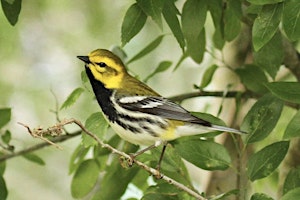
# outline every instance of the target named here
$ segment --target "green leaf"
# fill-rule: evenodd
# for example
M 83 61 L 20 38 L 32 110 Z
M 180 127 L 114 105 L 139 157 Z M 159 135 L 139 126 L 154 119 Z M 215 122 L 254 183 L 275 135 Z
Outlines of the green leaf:
M 273 198 L 272 198 L 267 195 L 263 193 L 256 193 L 252 195 L 250 200 L 273 200 Z
M 15 0 L 8 2 L 10 1 L 5 0 L 1 0 L 2 9 L 7 19 L 12 26 L 13 26 L 17 23 L 18 19 L 21 9 L 22 0 Z
M 5 125 L 11 120 L 11 108 L 4 108 L 0 109 L 0 129 Z
M 162 171 L 178 172 L 178 176 L 181 170 L 180 168 L 184 166 L 183 162 L 182 162 L 181 158 L 177 153 L 174 148 L 170 145 L 168 145 L 164 154 L 164 155 L 161 166 L 162 167 Z M 161 155 L 163 146 L 162 148 L 162 145 L 161 147 L 151 150 L 152 161 L 155 161 L 156 165 L 157 164 Z M 185 175 L 187 175 L 186 173 Z
M 163 72 L 170 68 L 170 67 L 172 64 L 172 62 L 170 61 L 164 61 L 160 62 L 157 68 L 145 78 L 144 82 L 146 82 L 155 75 L 159 73 Z
M 70 94 L 62 105 L 60 109 L 60 110 L 65 109 L 73 105 L 84 91 L 84 89 L 79 87 L 72 91 L 72 93 Z
M 204 54 L 206 45 L 205 30 L 206 29 L 202 29 L 201 33 L 195 38 L 194 37 L 194 41 L 187 41 L 187 54 L 197 63 L 201 63 L 203 59 Z
M 249 2 L 256 5 L 263 5 L 270 4 L 274 4 L 285 1 L 286 0 L 246 0 Z
M 139 170 L 139 171 L 133 179 L 132 178 L 131 184 L 135 185 L 136 187 L 142 191 L 144 191 L 149 187 L 149 183 L 146 181 L 149 177 L 149 173 L 143 170 Z M 151 156 L 150 154 L 147 155 Z M 143 155 L 145 155 L 144 153 Z
M 298 82 L 271 82 L 273 83 L 269 83 L 265 84 L 269 91 L 271 91 L 272 94 L 281 99 L 288 102 L 300 104 L 300 83 Z
M 241 126 L 241 129 L 249 133 L 251 133 L 250 134 L 247 139 L 247 144 L 256 142 L 261 140 L 265 138 L 269 135 L 276 125 L 278 121 L 282 111 L 283 106 L 283 102 L 270 94 L 266 94 L 255 103 L 245 117 L 243 122 Z
M 91 114 L 87 119 L 85 123 L 85 128 L 96 135 L 99 139 L 103 139 L 108 127 L 108 124 L 106 120 L 101 112 L 98 112 Z M 84 133 L 83 132 L 82 138 L 83 138 L 82 142 L 85 147 L 94 146 L 92 145 L 97 145 L 97 141 L 96 141 L 88 135 Z
M 246 88 L 252 91 L 262 94 L 264 94 L 267 90 L 265 86 L 265 85 L 268 81 L 268 80 L 265 74 L 260 68 L 255 65 L 245 65 L 244 68 L 240 68 L 236 69 L 236 73 L 238 74 L 240 78 L 242 83 L 244 84 Z M 255 77 L 255 81 L 253 81 L 253 77 Z
M 256 52 L 254 52 L 254 61 L 257 65 L 263 69 L 274 79 L 282 63 L 284 56 L 282 41 L 281 35 L 278 31 L 271 40 L 267 43 L 259 50 Z
M 257 17 L 254 22 L 252 31 L 252 35 L 254 50 L 257 51 L 263 47 L 264 45 L 268 43 L 275 34 L 277 32 L 281 17 L 283 8 L 283 3 L 280 3 L 276 4 L 264 5 L 261 11 Z
M 212 115 L 207 113 L 196 112 L 192 112 L 191 111 L 192 115 L 204 120 L 216 125 L 225 126 L 226 126 L 225 122 L 221 120 L 222 119 L 216 117 Z
M 187 0 L 184 5 L 182 11 L 182 15 L 181 19 L 182 25 L 182 30 L 184 35 L 186 39 L 191 41 L 200 34 L 204 26 L 206 18 L 207 8 L 207 4 L 205 0 Z
M 205 70 L 200 86 L 201 90 L 202 89 L 208 86 L 210 83 L 214 74 L 215 74 L 215 72 L 218 68 L 218 66 L 214 64 L 215 65 L 212 65 L 206 69 L 206 72 Z
M 177 19 L 178 10 L 175 5 L 173 0 L 165 0 L 165 3 L 162 11 L 164 18 L 166 21 L 176 39 L 180 46 L 183 51 L 184 51 L 185 43 L 184 38 L 179 22 L 178 17 Z
M 84 69 L 81 73 L 81 80 L 83 84 L 87 83 L 88 81 L 89 80 L 85 70 Z
M 125 192 L 128 185 L 139 171 L 139 168 L 136 166 L 134 166 L 129 169 L 125 170 L 120 164 L 119 159 L 114 159 L 114 160 L 110 166 L 108 167 L 106 172 L 103 178 L 101 187 L 91 200 L 93 200 L 104 199 L 102 200 L 111 199 L 121 199 L 121 197 L 124 193 Z M 128 151 L 131 152 L 133 151 Z
M 291 169 L 286 177 L 285 182 L 284 180 L 283 191 L 283 195 L 294 189 L 299 188 L 300 188 L 300 169 L 299 167 L 295 169 Z
M 161 165 L 161 169 L 164 174 L 175 180 L 188 187 L 192 187 L 191 181 L 189 175 L 189 174 L 183 161 L 181 157 L 177 152 L 173 145 L 172 144 L 168 144 L 165 151 Z M 150 159 L 146 157 L 146 160 L 144 156 L 144 158 L 143 162 L 151 161 L 151 165 L 152 167 L 156 167 L 160 158 L 162 151 L 162 146 L 159 146 L 161 147 L 151 150 L 151 152 Z M 166 190 L 163 194 L 167 194 Z M 174 141 L 175 144 L 178 141 Z
M 11 132 L 8 130 L 6 130 L 4 134 L 1 135 L 1 138 L 3 142 L 4 143 L 8 145 L 10 143 L 11 139 Z
M 176 71 L 181 64 L 188 56 L 186 52 L 184 52 L 179 59 L 175 66 L 173 70 L 173 72 Z
M 296 188 L 290 191 L 283 196 L 280 200 L 299 200 L 300 192 L 300 187 Z
M 174 186 L 167 183 L 159 183 L 156 185 L 151 186 L 144 192 L 145 194 L 142 198 L 142 200 L 162 199 L 163 200 L 167 199 L 168 200 L 175 200 L 180 199 L 178 195 L 180 191 L 175 187 Z
M 162 35 L 158 37 L 154 40 L 138 53 L 130 59 L 127 63 L 128 64 L 134 61 L 139 59 L 144 56 L 148 54 L 156 48 L 161 42 L 164 36 L 165 35 Z
M 243 17 L 242 4 L 240 0 L 229 0 L 227 1 L 228 5 L 226 6 L 231 7 L 229 8 L 233 10 L 233 12 L 238 19 L 241 19 Z
M 252 181 L 263 178 L 268 176 L 277 168 L 284 158 L 288 150 L 289 146 L 289 142 L 285 141 L 280 141 L 282 142 L 277 142 L 267 146 L 250 157 L 247 164 L 247 172 L 248 176 L 250 179 Z
M 6 168 L 6 163 L 7 162 L 4 161 L 0 162 L 0 177 L 3 176 L 4 173 Z M 3 156 L 5 154 L 1 153 L 0 152 L 0 156 Z
M 7 199 L 8 193 L 8 192 L 5 181 L 3 177 L 4 176 L 0 176 L 0 199 L 3 200 Z
M 178 189 L 172 185 L 168 183 L 160 183 L 154 186 L 149 187 L 149 188 L 146 192 L 146 193 L 150 193 L 154 192 L 167 195 L 174 195 L 178 193 Z
M 187 51 L 188 53 L 195 62 L 199 63 L 202 61 L 205 49 L 205 33 L 203 28 L 205 23 L 207 11 L 208 10 L 206 1 L 204 0 L 187 0 L 184 5 L 183 7 L 181 20 L 182 22 L 182 30 L 187 43 Z
M 215 46 L 217 49 L 222 50 L 222 49 L 224 46 L 225 42 L 224 37 L 219 27 L 218 29 L 216 29 L 213 35 L 213 42 Z
M 300 120 L 300 111 L 298 111 L 294 116 L 287 126 L 286 130 L 285 131 L 283 137 L 283 139 L 290 139 L 294 137 L 300 137 L 300 126 L 299 128 Z
M 148 193 L 144 195 L 141 199 L 142 200 L 155 200 L 153 199 L 158 200 L 177 200 L 178 198 L 176 194 L 176 196 L 174 195 L 167 195 L 159 193 Z
M 90 159 L 83 162 L 82 162 L 76 171 L 72 179 L 71 186 L 71 191 L 72 197 L 77 198 L 82 198 L 86 196 L 94 187 L 98 179 L 99 171 L 98 166 L 95 160 Z
M 164 1 L 162 0 L 137 0 L 138 5 L 139 5 L 146 14 L 151 17 L 160 28 L 161 30 L 163 26 L 162 24 L 162 20 L 161 17 L 163 5 L 164 5 Z
M 137 188 L 143 191 L 145 191 L 149 186 L 147 181 L 144 180 L 147 180 L 149 177 L 149 173 L 143 170 L 139 170 L 139 171 L 133 179 L 132 178 L 131 184 L 135 185 Z M 149 154 L 148 154 L 149 156 L 151 155 Z
M 300 39 L 300 3 L 298 0 L 294 1 L 290 0 L 291 1 L 286 1 L 284 2 L 284 6 L 282 22 L 283 28 L 287 36 L 291 41 L 295 41 Z
M 223 200 L 228 198 L 225 198 L 232 195 L 236 195 L 239 194 L 239 190 L 238 189 L 234 189 L 232 190 L 231 190 L 225 193 L 219 194 L 218 195 L 213 197 L 214 198 L 209 198 L 209 200 Z
M 252 4 L 248 6 L 245 11 L 247 12 L 245 12 L 248 16 L 249 14 L 249 17 L 253 18 L 253 22 L 254 20 L 261 11 L 262 10 L 262 6 L 260 5 L 259 5 Z
M 228 4 L 224 12 L 224 18 L 223 16 L 224 24 L 224 39 L 227 41 L 231 41 L 235 38 L 237 37 L 240 32 L 241 28 L 241 20 L 240 22 L 241 14 L 241 2 L 237 0 L 229 0 L 228 3 Z
M 97 163 L 99 167 L 99 171 L 102 172 L 104 172 L 111 163 L 111 156 L 112 152 L 110 150 L 99 145 L 95 145 L 97 146 L 93 146 L 93 157 Z M 113 147 L 119 147 L 120 143 L 125 146 L 127 145 L 127 142 L 123 143 L 125 142 L 116 134 L 115 134 L 107 141 L 104 142 L 106 143 Z M 125 148 L 123 148 L 123 152 L 126 152 Z M 130 151 L 130 153 L 133 153 L 137 151 L 134 151 L 134 152 Z M 127 163 L 123 164 L 126 165 Z M 133 145 L 132 143 L 131 145 Z M 138 149 L 138 146 L 137 147 Z M 121 161 L 120 162 L 121 164 Z
M 187 141 L 184 141 L 179 143 L 175 145 L 175 148 L 179 155 L 186 160 L 199 167 L 203 169 L 210 170 L 223 170 L 227 169 L 230 165 L 231 161 L 231 159 L 226 149 L 221 145 L 217 143 L 211 141 L 197 140 L 191 140 Z
M 85 157 L 90 149 L 91 148 L 85 148 L 81 143 L 75 150 L 72 154 L 71 159 L 70 157 L 69 168 L 69 174 L 72 174 L 80 165 L 83 161 L 84 161 Z
M 41 158 L 35 154 L 31 153 L 26 153 L 28 154 L 24 154 L 23 157 L 28 160 L 42 166 L 46 165 L 45 164 L 45 162 L 41 159 L 43 158 Z
M 122 46 L 123 46 L 129 42 L 136 34 L 140 32 L 140 31 L 143 27 L 146 21 L 147 17 L 147 16 L 137 3 L 133 3 L 127 11 L 124 18 L 121 29 L 121 36 Z
M 95 159 L 97 159 L 97 157 L 106 156 L 104 155 L 108 155 L 112 152 L 110 150 L 102 147 L 98 145 L 94 147 L 94 151 L 93 151 Z M 123 140 L 118 136 L 120 135 L 115 134 L 113 135 L 112 135 L 106 143 L 110 145 L 111 146 L 116 147 L 121 143 L 122 143 Z M 123 145 L 125 145 L 124 143 Z
M 208 8 L 212 17 L 215 28 L 215 31 L 213 35 L 213 40 L 214 44 L 217 49 L 222 49 L 225 43 L 224 37 L 224 33 L 223 14 L 223 2 L 218 0 L 211 0 L 209 1 L 208 2 Z

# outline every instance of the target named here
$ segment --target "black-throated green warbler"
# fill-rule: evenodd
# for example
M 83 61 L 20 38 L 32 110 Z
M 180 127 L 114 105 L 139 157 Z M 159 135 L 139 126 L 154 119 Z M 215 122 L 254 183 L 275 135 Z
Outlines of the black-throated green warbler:
M 102 49 L 93 50 L 88 56 L 79 56 L 77 57 L 85 63 L 85 68 L 97 100 L 101 108 L 103 113 L 110 125 L 120 137 L 134 144 L 157 146 L 168 141 L 184 136 L 199 134 L 215 130 L 240 134 L 244 132 L 231 128 L 215 125 L 192 115 L 186 110 L 179 105 L 161 96 L 145 84 L 128 74 L 124 65 L 121 59 L 108 50 Z

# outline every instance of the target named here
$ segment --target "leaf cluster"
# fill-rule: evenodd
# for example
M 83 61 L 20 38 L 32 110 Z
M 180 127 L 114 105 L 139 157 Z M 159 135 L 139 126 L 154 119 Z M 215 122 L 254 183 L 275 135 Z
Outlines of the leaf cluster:
M 162 172 L 190 188 L 195 189 L 182 158 L 199 168 L 210 171 L 234 169 L 237 177 L 245 175 L 250 185 L 261 179 L 269 177 L 277 171 L 287 155 L 292 141 L 299 139 L 300 133 L 299 129 L 300 115 L 298 108 L 300 103 L 300 83 L 294 80 L 300 80 L 300 68 L 300 61 L 297 49 L 300 37 L 300 2 L 296 0 L 188 0 L 182 1 L 183 5 L 180 9 L 176 0 L 136 0 L 125 13 L 121 29 L 121 43 L 122 47 L 133 40 L 136 35 L 140 33 L 148 20 L 152 20 L 162 32 L 154 39 L 128 60 L 127 65 L 142 58 L 159 47 L 165 37 L 170 37 L 163 31 L 167 28 L 175 39 L 182 52 L 181 58 L 175 63 L 174 70 L 178 68 L 186 58 L 190 58 L 196 63 L 202 63 L 205 53 L 211 53 L 207 51 L 208 41 L 212 41 L 214 51 L 222 51 L 228 42 L 246 40 L 250 42 L 243 58 L 251 57 L 250 61 L 244 59 L 240 67 L 235 69 L 225 63 L 222 64 L 231 70 L 240 80 L 245 89 L 236 93 L 237 115 L 239 110 L 248 99 L 241 99 L 242 94 L 249 93 L 256 97 L 255 102 L 242 120 L 241 129 L 249 134 L 242 138 L 241 147 L 235 137 L 236 152 L 241 157 L 254 147 L 254 152 L 250 154 L 245 163 L 245 174 L 243 174 L 233 161 L 233 156 L 227 148 L 215 141 L 215 136 L 220 133 L 211 133 L 195 137 L 181 138 L 169 144 L 162 165 Z M 99 147 L 95 141 L 83 134 L 82 141 L 74 151 L 70 161 L 69 171 L 72 176 L 71 187 L 71 193 L 74 198 L 105 199 L 120 199 L 131 186 L 142 192 L 142 199 L 192 199 L 187 194 L 160 180 L 154 179 L 141 169 L 135 166 L 130 169 L 124 160 L 120 159 L 106 150 Z M 110 129 L 101 113 L 97 112 L 92 114 L 86 119 L 85 127 L 96 134 L 103 141 L 126 152 L 134 153 L 138 150 L 137 146 L 121 141 Z M 283 188 L 278 188 L 282 193 L 282 199 L 298 199 L 300 192 L 300 162 L 295 167 L 286 169 L 289 173 L 283 179 Z M 12 152 L 11 139 L 11 132 L 2 128 L 11 120 L 11 108 L 2 108 L 0 112 L 1 149 Z M 9 22 L 14 26 L 17 22 L 21 9 L 22 0 L 1 0 L 2 9 Z M 294 114 L 287 124 L 282 137 L 274 141 L 269 138 L 279 134 L 276 129 L 282 116 L 283 110 L 288 107 L 294 109 Z M 204 91 L 214 79 L 215 74 L 221 66 L 217 64 L 213 64 L 206 69 L 200 84 L 194 88 Z M 162 149 L 158 148 L 140 156 L 139 159 L 150 166 L 155 167 Z M 144 79 L 145 83 L 156 75 L 169 69 L 174 65 L 172 61 L 166 60 L 160 62 L 156 68 Z M 80 87 L 74 90 L 60 108 L 66 109 L 73 105 L 86 90 Z M 5 169 L 5 162 L 1 162 L 0 167 L 0 199 L 6 199 L 8 193 L 3 176 Z M 248 186 L 244 185 L 238 187 L 218 195 L 214 199 L 221 199 L 231 195 L 239 195 Z M 223 121 L 216 117 L 196 111 L 195 115 L 216 124 L 225 125 Z M 267 193 L 255 192 L 247 195 L 256 200 L 272 199 Z M 26 154 L 25 158 L 41 165 L 46 163 L 34 154 Z M 207 35 L 207 17 L 212 19 L 214 31 L 212 36 Z M 288 68 L 288 82 L 278 75 L 281 68 Z M 250 30 L 249 38 L 242 38 L 246 30 Z M 82 72 L 82 81 L 84 85 L 87 80 L 86 75 Z M 286 62 L 293 58 L 293 66 Z

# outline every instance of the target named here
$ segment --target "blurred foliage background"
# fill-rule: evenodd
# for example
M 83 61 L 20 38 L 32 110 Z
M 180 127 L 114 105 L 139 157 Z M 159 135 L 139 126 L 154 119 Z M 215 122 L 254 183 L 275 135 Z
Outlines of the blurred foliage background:
M 75 87 L 81 84 L 80 74 L 83 69 L 82 63 L 78 62 L 76 56 L 87 53 L 96 48 L 107 48 L 120 43 L 120 28 L 124 14 L 130 3 L 129 1 L 66 1 L 45 1 L 33 1 L 23 2 L 22 9 L 18 22 L 15 26 L 11 26 L 1 11 L 0 18 L 1 29 L 0 34 L 0 55 L 1 63 L 0 72 L 1 76 L 0 81 L 0 107 L 12 107 L 12 119 L 7 127 L 13 134 L 12 144 L 19 150 L 40 142 L 32 139 L 30 135 L 17 122 L 27 123 L 31 126 L 49 126 L 56 122 L 56 116 L 49 110 L 54 110 L 56 105 L 54 94 L 60 104 Z M 80 142 L 80 137 L 64 143 L 62 151 L 50 147 L 36 153 L 47 160 L 43 167 L 30 162 L 21 157 L 14 159 L 7 163 L 5 178 L 9 193 L 9 199 L 71 199 L 70 188 L 71 176 L 68 176 L 68 165 L 70 157 L 76 145 Z M 83 120 L 97 107 L 96 102 L 91 106 L 92 101 L 87 94 L 80 100 L 77 108 L 70 109 L 62 114 L 62 118 L 74 117 Z
M 79 0 L 71 1 L 56 1 L 47 0 L 43 1 L 33 1 L 23 2 L 18 22 L 14 27 L 10 25 L 2 12 L 0 16 L 1 29 L 0 34 L 0 55 L 1 63 L 0 72 L 1 76 L 0 83 L 0 107 L 12 107 L 12 119 L 7 127 L 13 134 L 12 142 L 16 151 L 41 142 L 37 140 L 33 140 L 23 127 L 16 123 L 21 122 L 33 127 L 41 126 L 46 127 L 52 125 L 56 122 L 56 115 L 51 111 L 55 110 L 56 102 L 62 103 L 75 87 L 81 84 L 80 74 L 83 69 L 82 63 L 77 60 L 76 55 L 85 55 L 95 48 L 111 48 L 115 45 L 121 45 L 121 24 L 126 11 L 133 1 L 123 1 L 97 0 L 83 1 Z M 68 176 L 68 169 L 69 159 L 75 147 L 80 141 L 79 137 L 64 143 L 62 151 L 52 147 L 41 150 L 36 153 L 45 160 L 46 165 L 40 166 L 28 161 L 22 157 L 18 157 L 7 162 L 5 178 L 9 193 L 9 199 L 71 199 L 70 188 L 71 176 Z M 171 69 L 162 75 L 158 75 L 152 78 L 148 84 L 165 96 L 175 95 L 193 90 L 192 84 L 199 84 L 202 69 L 190 60 L 185 62 L 190 71 L 178 69 L 177 73 L 172 73 Z M 141 78 L 145 78 L 149 72 L 153 70 L 161 60 L 178 60 L 181 54 L 181 50 L 173 37 L 170 35 L 165 37 L 159 49 L 143 59 L 131 64 L 129 69 Z M 149 22 L 141 33 L 124 48 L 129 57 L 134 55 L 144 46 L 155 39 L 155 34 L 162 33 L 154 22 Z M 89 95 L 82 95 L 75 107 L 61 112 L 61 118 L 68 118 L 73 117 L 83 121 L 99 106 Z M 208 56 L 207 61 L 201 65 L 206 66 L 212 58 Z M 171 33 L 165 29 L 165 33 Z
M 41 1 L 23 1 L 18 21 L 15 26 L 11 26 L 2 11 L 0 15 L 1 30 L 0 35 L 0 76 L 0 108 L 12 107 L 11 121 L 4 128 L 11 131 L 12 137 L 10 144 L 18 151 L 42 142 L 38 140 L 34 140 L 18 122 L 26 124 L 31 127 L 47 127 L 56 123 L 57 117 L 54 112 L 57 108 L 57 104 L 61 105 L 72 91 L 78 87 L 85 87 L 81 82 L 82 63 L 76 59 L 76 55 L 86 55 L 92 50 L 99 48 L 112 49 L 117 46 L 121 46 L 121 27 L 126 11 L 135 1 L 88 0 L 70 0 L 58 1 L 45 0 Z M 162 31 L 157 24 L 149 18 L 140 33 L 123 47 L 128 59 L 132 58 L 136 54 L 159 35 L 165 34 L 162 43 L 150 54 L 128 65 L 129 71 L 143 81 L 155 69 L 161 61 L 170 60 L 173 66 L 163 73 L 157 74 L 146 83 L 164 96 L 170 97 L 195 91 L 194 85 L 200 86 L 205 70 L 214 64 L 220 66 L 213 75 L 213 81 L 204 89 L 210 91 L 227 91 L 231 90 L 244 91 L 246 85 L 247 90 L 259 95 L 267 93 L 265 86 L 261 87 L 261 79 L 266 82 L 275 80 L 286 81 L 296 81 L 298 77 L 285 68 L 280 66 L 283 61 L 279 60 L 278 69 L 263 68 L 264 74 L 268 74 L 266 80 L 261 75 L 263 70 L 256 70 L 233 71 L 243 65 L 246 70 L 245 64 L 253 64 L 254 51 L 249 45 L 253 39 L 249 37 L 251 31 L 248 26 L 237 27 L 242 28 L 234 40 L 228 39 L 221 51 L 213 40 L 215 28 L 210 13 L 205 20 L 206 47 L 203 60 L 199 65 L 190 58 L 184 59 L 179 68 L 174 70 L 182 55 L 182 50 L 164 20 Z M 70 158 L 74 150 L 81 142 L 81 138 L 77 137 L 61 144 L 64 150 L 59 150 L 53 147 L 48 147 L 35 152 L 45 163 L 36 164 L 23 157 L 18 156 L 6 162 L 4 177 L 9 194 L 7 199 L 50 199 L 72 199 L 70 187 L 72 176 L 68 175 Z M 230 126 L 238 126 L 243 121 L 243 117 L 236 116 L 236 99 L 226 99 L 210 97 L 201 97 L 186 100 L 181 104 L 189 110 L 207 112 L 221 118 Z M 59 111 L 59 119 L 74 118 L 84 121 L 92 113 L 99 110 L 97 103 L 89 93 L 85 92 L 72 108 Z M 285 106 L 278 122 L 272 134 L 267 139 L 253 145 L 249 145 L 249 152 L 257 151 L 274 142 L 282 140 L 282 135 L 297 109 Z M 263 192 L 275 198 L 280 192 L 276 191 L 283 183 L 279 173 L 284 173 L 285 178 L 289 167 L 282 172 L 276 171 L 266 178 L 252 183 L 250 191 Z M 226 177 L 218 172 L 210 173 L 197 169 L 192 178 L 199 191 L 209 191 L 210 187 L 214 195 L 219 188 L 214 188 L 213 180 Z M 243 8 L 250 7 L 245 13 L 253 18 L 246 19 L 242 18 L 241 21 L 253 20 L 261 6 L 267 10 L 268 4 L 282 6 L 281 0 L 269 0 L 263 4 L 261 0 L 236 1 L 240 4 L 234 4 L 235 0 L 222 1 L 232 6 L 242 4 Z M 241 116 L 246 114 L 255 101 L 249 100 L 243 102 L 242 110 L 238 110 Z M 143 194 L 129 189 L 124 198 L 131 196 L 140 198 Z M 221 135 L 216 140 L 229 148 L 235 145 L 226 143 L 227 138 Z M 177 8 L 180 12 L 187 1 L 176 1 Z M 276 57 L 279 50 L 270 48 L 268 55 Z M 296 39 L 291 43 L 299 53 L 299 43 Z M 235 25 L 242 23 L 234 21 L 229 31 L 235 32 Z M 19 0 L 11 1 L 7 0 L 1 0 L 2 6 L 7 2 L 22 2 Z M 71 132 L 77 130 L 73 125 L 65 128 Z M 293 186 L 300 187 L 300 182 L 298 178 Z M 256 38 L 257 45 L 264 38 Z M 190 171 L 196 170 L 194 166 L 189 166 Z M 278 62 L 273 59 L 269 62 Z M 291 0 L 285 2 L 297 2 Z M 229 181 L 225 182 L 224 188 Z M 240 77 L 244 85 L 241 84 Z M 253 3 L 252 7 L 248 6 Z

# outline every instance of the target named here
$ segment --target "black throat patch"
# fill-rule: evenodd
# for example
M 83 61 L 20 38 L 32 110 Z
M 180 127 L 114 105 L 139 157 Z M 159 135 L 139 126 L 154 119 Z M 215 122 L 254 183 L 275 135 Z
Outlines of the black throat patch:
M 88 67 L 84 67 L 86 68 L 86 72 L 90 81 L 92 87 L 97 100 L 104 114 L 108 117 L 109 121 L 114 122 L 117 120 L 117 112 L 115 108 L 114 108 L 110 98 L 112 96 L 113 90 L 108 89 L 104 87 L 103 83 L 95 79 L 91 71 Z

